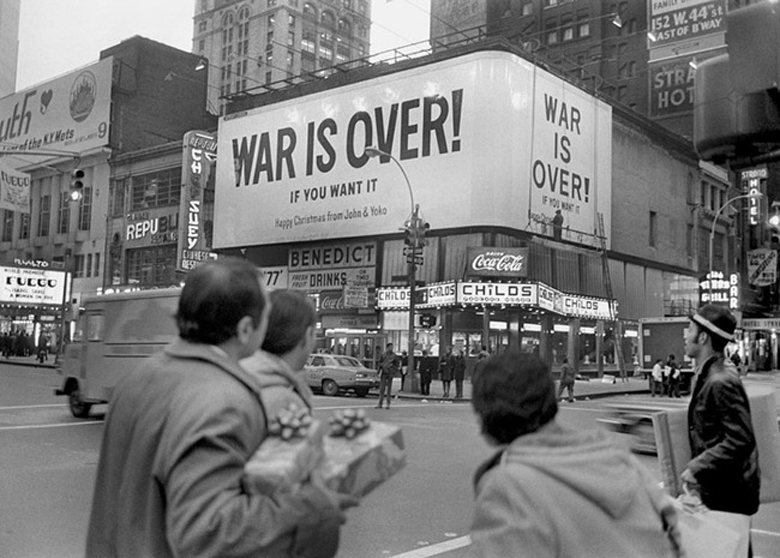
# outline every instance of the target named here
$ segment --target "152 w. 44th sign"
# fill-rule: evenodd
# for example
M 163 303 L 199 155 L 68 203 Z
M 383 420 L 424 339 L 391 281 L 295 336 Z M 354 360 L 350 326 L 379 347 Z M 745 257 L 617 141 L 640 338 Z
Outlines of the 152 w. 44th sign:
M 748 276 L 750 284 L 757 286 L 766 286 L 774 284 L 777 279 L 777 251 L 763 248 L 749 251 L 747 260 Z

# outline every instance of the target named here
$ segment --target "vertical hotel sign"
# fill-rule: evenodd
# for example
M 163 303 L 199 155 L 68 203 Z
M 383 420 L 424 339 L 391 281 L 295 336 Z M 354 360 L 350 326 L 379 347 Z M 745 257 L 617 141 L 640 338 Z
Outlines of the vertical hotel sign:
M 184 134 L 183 145 L 182 189 L 180 212 L 180 231 L 177 248 L 178 270 L 189 271 L 204 261 L 216 258 L 216 254 L 211 251 L 213 234 L 214 174 L 217 140 L 215 135 L 199 131 L 191 131 Z

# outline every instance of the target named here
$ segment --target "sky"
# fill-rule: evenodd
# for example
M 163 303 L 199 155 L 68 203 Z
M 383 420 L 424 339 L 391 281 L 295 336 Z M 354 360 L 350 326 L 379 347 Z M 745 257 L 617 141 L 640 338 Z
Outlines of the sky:
M 140 35 L 189 52 L 192 46 L 192 21 L 196 0 L 21 0 L 17 91 L 51 79 L 98 60 L 100 51 L 135 35 Z M 371 52 L 375 53 L 428 39 L 430 0 L 372 0 Z

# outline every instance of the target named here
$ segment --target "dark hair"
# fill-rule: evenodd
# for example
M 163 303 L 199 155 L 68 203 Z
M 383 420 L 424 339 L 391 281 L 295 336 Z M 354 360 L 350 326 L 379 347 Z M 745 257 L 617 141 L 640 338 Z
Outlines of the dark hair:
M 264 351 L 280 356 L 286 354 L 296 347 L 305 336 L 307 328 L 316 324 L 316 312 L 311 298 L 301 291 L 289 289 L 278 289 L 270 292 L 269 296 L 271 303 L 271 307 L 267 332 L 262 345 Z
M 190 272 L 181 293 L 176 318 L 180 338 L 193 342 L 218 345 L 236 336 L 238 322 L 245 316 L 251 317 L 254 327 L 258 327 L 267 304 L 266 296 L 260 284 L 261 273 L 259 268 L 247 260 L 232 258 L 225 258 L 201 264 Z
M 482 419 L 483 432 L 502 444 L 509 443 L 520 436 L 534 432 L 554 418 L 558 410 L 554 382 L 548 365 L 537 356 L 513 351 L 488 358 L 473 384 L 472 403 L 475 411 Z

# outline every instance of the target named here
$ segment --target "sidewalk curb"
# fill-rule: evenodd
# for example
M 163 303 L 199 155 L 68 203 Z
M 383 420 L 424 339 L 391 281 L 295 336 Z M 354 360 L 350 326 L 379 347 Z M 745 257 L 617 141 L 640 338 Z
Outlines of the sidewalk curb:
M 35 357 L 29 357 L 30 360 L 25 359 L 11 358 L 0 358 L 0 365 L 4 364 L 8 364 L 18 366 L 41 368 L 57 369 L 57 366 L 55 362 L 48 362 L 40 363 L 35 360 Z
M 392 396 L 394 399 L 405 400 L 425 400 L 428 402 L 447 402 L 459 404 L 472 402 L 470 397 L 464 397 L 459 399 L 451 398 L 445 398 L 438 396 L 423 396 L 416 394 L 402 393 L 398 393 Z M 596 399 L 614 396 L 637 394 L 650 394 L 650 389 L 644 390 L 632 390 L 590 393 L 584 396 L 575 397 L 575 403 L 579 401 L 585 401 L 591 399 Z

